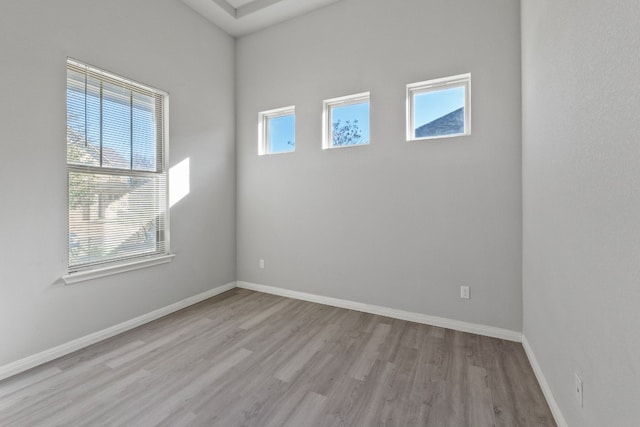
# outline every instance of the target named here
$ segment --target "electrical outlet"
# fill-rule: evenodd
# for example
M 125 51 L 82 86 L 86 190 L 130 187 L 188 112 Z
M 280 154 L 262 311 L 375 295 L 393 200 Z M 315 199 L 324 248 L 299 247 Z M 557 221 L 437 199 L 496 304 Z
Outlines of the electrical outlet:
M 461 286 L 460 289 L 460 298 L 465 299 L 470 299 L 470 291 L 469 286 Z
M 576 400 L 579 406 L 583 408 L 583 383 L 580 377 L 576 374 L 575 375 L 575 388 L 574 386 Z
M 260 259 L 259 264 L 260 269 L 264 269 L 265 267 L 265 263 L 264 259 Z

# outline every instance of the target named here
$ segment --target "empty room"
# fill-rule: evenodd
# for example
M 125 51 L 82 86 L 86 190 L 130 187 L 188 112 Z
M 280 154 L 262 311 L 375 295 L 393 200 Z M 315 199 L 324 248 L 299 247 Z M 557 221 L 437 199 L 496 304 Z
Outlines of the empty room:
M 601 1 L 591 0 L 0 0 L 0 234 L 0 426 L 512 426 L 631 427 L 640 425 L 640 84 L 640 4 L 635 0 Z

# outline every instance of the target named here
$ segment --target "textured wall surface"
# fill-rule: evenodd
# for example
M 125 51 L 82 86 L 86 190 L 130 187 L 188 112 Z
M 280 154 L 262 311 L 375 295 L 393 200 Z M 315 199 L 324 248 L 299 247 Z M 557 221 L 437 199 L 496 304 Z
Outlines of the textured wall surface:
M 519 2 L 509 0 L 469 1 L 406 0 L 398 3 L 380 0 L 345 0 L 237 41 L 238 280 L 521 331 L 521 163 L 520 18 Z M 472 76 L 472 136 L 408 143 L 405 139 L 405 84 L 471 72 Z M 322 151 L 321 146 L 322 100 L 371 90 L 371 145 Z M 258 157 L 257 152 L 257 118 L 260 111 L 296 104 L 296 153 Z M 459 285 L 471 286 L 471 300 L 459 300 Z M 265 259 L 265 269 L 259 269 L 259 259 Z
M 62 0 L 53 2 L 25 2 L 17 0 L 3 0 L 0 4 L 0 52 L 2 59 L 0 70 L 0 206 L 0 340 L 0 366 L 114 325 L 235 280 L 235 176 L 233 72 L 234 41 L 180 2 L 173 0 L 105 1 Z M 172 252 L 177 255 L 172 263 L 67 286 L 60 284 L 67 267 L 66 60 L 67 56 L 170 92 L 170 166 L 190 158 L 190 193 L 171 209 Z
M 522 8 L 523 28 L 523 112 L 524 252 L 524 331 L 569 426 L 637 426 L 640 419 L 640 265 L 640 120 L 640 87 L 638 81 L 640 38 L 640 4 L 634 0 L 607 2 L 591 0 L 524 0 Z M 584 381 L 584 407 L 580 408 L 575 399 L 574 373 L 578 373 Z

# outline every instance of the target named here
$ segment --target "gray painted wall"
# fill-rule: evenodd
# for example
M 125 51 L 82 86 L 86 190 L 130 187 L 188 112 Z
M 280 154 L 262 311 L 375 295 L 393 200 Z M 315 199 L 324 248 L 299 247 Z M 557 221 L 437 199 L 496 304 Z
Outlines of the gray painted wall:
M 237 276 L 238 280 L 494 326 L 521 331 L 521 158 L 520 15 L 519 2 L 510 0 L 466 1 L 406 0 L 400 3 L 383 0 L 346 0 L 236 41 L 237 83 L 238 226 Z M 409 144 L 405 140 L 405 84 L 468 72 L 472 73 L 472 136 Z M 323 151 L 321 147 L 321 100 L 371 90 L 371 145 Z M 261 157 L 257 155 L 257 112 L 295 104 L 297 115 L 296 153 Z M 459 300 L 459 285 L 471 285 L 471 300 Z M 265 259 L 265 269 L 259 269 L 259 259 Z
M 637 426 L 640 419 L 640 285 L 640 145 L 640 87 L 638 80 L 640 41 L 640 8 L 636 0 L 605 2 L 594 0 L 524 0 L 522 8 L 523 27 L 524 221 L 524 331 L 569 426 Z M 579 408 L 574 398 L 574 373 L 580 373 L 584 383 L 584 408 Z
M 31 2 L 4 0 L 0 4 L 0 94 L 0 193 L 2 197 L 0 213 L 0 338 L 0 366 L 146 313 L 229 282 L 235 280 L 235 180 L 233 72 L 234 41 L 177 0 L 116 0 L 104 1 L 66 0 Z M 171 215 L 172 249 L 177 255 L 173 263 L 70 286 L 61 285 L 59 279 L 66 271 L 66 126 L 65 93 L 67 55 L 170 92 L 170 164 L 174 165 L 189 156 L 191 167 L 191 193 L 172 208 Z

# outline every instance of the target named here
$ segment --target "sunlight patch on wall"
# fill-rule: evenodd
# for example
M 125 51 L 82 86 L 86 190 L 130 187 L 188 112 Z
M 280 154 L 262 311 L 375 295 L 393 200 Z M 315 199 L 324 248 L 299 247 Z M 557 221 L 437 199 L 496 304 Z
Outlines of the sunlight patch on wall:
M 190 159 L 187 158 L 174 166 L 169 171 L 169 178 L 170 190 L 169 192 L 170 208 L 190 193 Z

